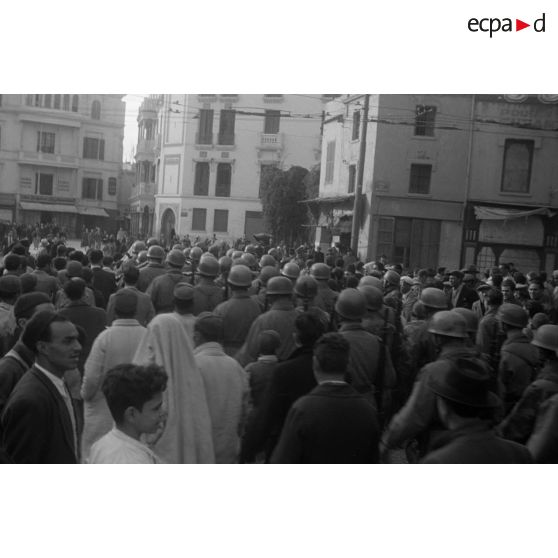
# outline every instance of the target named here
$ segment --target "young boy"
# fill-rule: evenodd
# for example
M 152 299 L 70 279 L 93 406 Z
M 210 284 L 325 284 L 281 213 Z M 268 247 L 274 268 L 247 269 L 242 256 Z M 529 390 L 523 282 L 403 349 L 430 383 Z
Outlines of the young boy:
M 162 462 L 139 438 L 144 435 L 162 434 L 166 417 L 162 407 L 162 395 L 166 388 L 168 376 L 162 368 L 153 364 L 144 366 L 128 364 L 122 364 L 108 371 L 102 385 L 102 390 L 115 423 L 114 428 L 92 446 L 89 463 L 94 464 L 157 464 Z

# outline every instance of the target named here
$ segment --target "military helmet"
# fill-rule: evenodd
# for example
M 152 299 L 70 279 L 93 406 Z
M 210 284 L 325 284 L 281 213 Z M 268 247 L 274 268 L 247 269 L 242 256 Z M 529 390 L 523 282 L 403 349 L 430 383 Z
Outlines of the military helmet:
M 234 250 L 231 256 L 233 260 L 239 258 L 241 258 L 244 254 L 245 253 L 239 250 Z
M 274 257 L 268 254 L 266 254 L 261 257 L 259 264 L 260 268 L 262 268 L 266 266 L 276 266 L 277 262 Z
M 284 296 L 292 295 L 293 289 L 292 283 L 287 277 L 281 276 L 276 276 L 269 279 L 267 283 L 266 294 L 269 295 L 286 295 Z
M 279 276 L 279 270 L 274 266 L 264 266 L 261 270 L 259 276 L 259 280 L 263 285 L 267 285 L 268 281 L 273 277 Z
M 534 336 L 531 342 L 535 346 L 552 351 L 558 351 L 558 325 L 546 324 L 541 326 L 534 331 Z
M 464 308 L 458 307 L 460 308 L 454 308 L 453 311 L 458 313 L 465 318 L 467 326 L 467 333 L 476 333 L 478 328 L 478 319 L 475 313 L 471 309 Z
M 190 251 L 189 256 L 192 261 L 199 262 L 200 259 L 203 253 L 203 251 L 200 247 L 196 246 L 194 246 Z
M 178 250 L 182 251 L 183 250 L 183 246 L 180 244 L 175 244 L 172 246 L 172 250 Z
M 504 303 L 499 308 L 497 314 L 497 318 L 504 324 L 517 328 L 523 328 L 527 326 L 528 320 L 528 314 L 521 306 L 510 303 Z
M 257 246 L 253 244 L 249 244 L 245 247 L 244 252 L 246 253 L 250 253 L 254 255 L 257 253 Z
M 147 250 L 147 246 L 146 246 L 145 242 L 138 240 L 133 243 L 132 248 L 132 252 L 138 254 L 140 251 Z
M 366 309 L 373 311 L 378 311 L 382 308 L 383 304 L 383 295 L 382 291 L 378 288 L 370 285 L 359 285 L 358 290 L 365 296 L 366 302 Z
M 165 257 L 165 252 L 163 248 L 157 245 L 154 245 L 150 246 L 147 252 L 147 257 L 150 259 L 155 259 L 159 261 L 162 261 Z
M 445 310 L 448 308 L 448 301 L 445 293 L 441 290 L 434 287 L 428 287 L 423 289 L 420 296 L 420 300 L 424 306 L 436 309 Z
M 138 263 L 142 263 L 146 261 L 147 261 L 147 251 L 145 250 L 141 250 L 137 255 L 137 259 Z
M 169 265 L 174 267 L 181 268 L 185 265 L 186 259 L 182 251 L 178 250 L 172 250 L 167 254 L 166 261 Z
M 315 263 L 311 266 L 310 273 L 317 280 L 329 280 L 331 274 L 329 266 L 324 263 Z
M 335 310 L 340 317 L 352 320 L 358 320 L 364 317 L 366 310 L 366 299 L 364 294 L 360 291 L 354 288 L 347 288 L 340 292 L 335 304 Z
M 280 274 L 290 279 L 297 279 L 300 274 L 300 267 L 294 262 L 287 262 L 283 267 Z
M 239 259 L 242 264 L 252 269 L 257 267 L 257 260 L 255 256 L 251 253 L 249 252 L 245 252 Z
M 227 280 L 231 285 L 239 287 L 250 287 L 252 283 L 253 278 L 252 273 L 250 269 L 244 265 L 239 264 L 233 266 L 230 270 Z
M 230 270 L 232 266 L 232 259 L 228 256 L 222 256 L 218 261 L 220 273 L 228 273 Z
M 307 299 L 311 299 L 317 295 L 318 289 L 318 284 L 315 278 L 309 275 L 304 275 L 298 277 L 294 286 L 294 291 L 297 296 Z
M 155 246 L 160 245 L 159 240 L 155 237 L 150 237 L 147 241 L 147 247 Z
M 392 285 L 398 285 L 400 284 L 401 276 L 396 271 L 390 270 L 385 273 L 384 277 L 384 281 Z
M 428 332 L 447 337 L 458 338 L 467 338 L 467 324 L 465 318 L 460 314 L 454 311 L 443 310 L 436 313 L 431 318 L 428 328 Z
M 360 279 L 359 283 L 359 287 L 362 286 L 371 286 L 383 291 L 383 283 L 381 279 L 377 277 L 371 276 L 364 276 Z
M 210 277 L 215 277 L 219 275 L 219 268 L 220 270 L 219 262 L 212 256 L 206 256 L 201 258 L 198 268 L 198 273 L 203 276 Z

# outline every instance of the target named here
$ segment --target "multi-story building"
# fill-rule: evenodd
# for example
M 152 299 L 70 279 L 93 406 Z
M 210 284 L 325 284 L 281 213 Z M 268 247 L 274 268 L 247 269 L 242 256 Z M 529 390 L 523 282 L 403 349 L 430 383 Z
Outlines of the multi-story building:
M 153 220 L 155 208 L 155 197 L 157 193 L 157 180 L 159 164 L 161 136 L 159 132 L 161 125 L 162 117 L 163 95 L 151 95 L 143 100 L 138 112 L 138 141 L 136 149 L 136 170 L 135 185 L 132 189 L 130 200 L 130 231 L 133 236 L 145 238 L 152 235 L 153 228 Z
M 161 151 L 155 209 L 155 232 L 168 240 L 173 231 L 181 236 L 189 234 L 191 238 L 213 238 L 232 240 L 244 236 L 251 240 L 253 234 L 264 231 L 261 202 L 259 194 L 263 166 L 270 165 L 286 169 L 296 164 L 309 169 L 319 163 L 321 146 L 320 133 L 325 97 L 318 95 L 263 95 L 209 94 L 205 95 L 165 95 L 162 111 Z
M 0 96 L 0 219 L 26 224 L 54 223 L 67 229 L 70 234 L 78 235 L 83 228 L 100 227 L 111 232 L 116 227 L 118 180 L 121 169 L 125 106 L 121 95 L 14 94 Z
M 552 269 L 558 243 L 552 209 L 558 204 L 554 185 L 558 176 L 557 146 L 558 108 L 548 96 L 402 95 L 370 95 L 362 194 L 358 222 L 358 252 L 363 259 L 376 259 L 383 255 L 408 267 L 456 267 L 473 263 L 483 268 L 510 260 L 523 268 Z M 320 189 L 320 198 L 309 202 L 317 218 L 316 241 L 327 246 L 334 240 L 349 246 L 353 220 L 354 194 L 359 161 L 364 95 L 339 97 L 327 106 L 329 116 L 324 126 Z

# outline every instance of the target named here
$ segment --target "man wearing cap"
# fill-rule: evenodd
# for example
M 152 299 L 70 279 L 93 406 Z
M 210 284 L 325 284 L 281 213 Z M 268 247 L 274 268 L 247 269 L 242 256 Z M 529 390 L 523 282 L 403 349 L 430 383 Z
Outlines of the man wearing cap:
M 8 350 L 12 347 L 15 341 L 14 336 L 16 328 L 16 322 L 13 309 L 16 301 L 20 293 L 21 287 L 19 278 L 12 275 L 5 275 L 0 278 L 0 356 L 5 355 Z
M 314 263 L 310 269 L 310 273 L 318 283 L 318 293 L 315 299 L 315 305 L 331 315 L 333 314 L 336 298 L 337 300 L 338 293 L 330 288 L 328 282 L 331 276 L 331 271 L 328 265 L 324 263 Z
M 42 254 L 37 257 L 37 268 L 32 273 L 37 279 L 35 290 L 42 292 L 44 292 L 53 300 L 60 286 L 58 279 L 51 274 L 51 264 L 52 260 L 49 254 Z
M 194 334 L 195 316 L 193 315 L 194 297 L 194 288 L 190 283 L 176 283 L 173 292 L 173 302 L 174 310 L 172 314 L 182 326 L 186 334 L 191 342 L 194 343 Z
M 34 355 L 32 347 L 28 347 L 21 341 L 20 336 L 22 330 L 27 322 L 33 314 L 42 310 L 50 310 L 54 311 L 54 307 L 48 296 L 44 293 L 35 292 L 21 295 L 17 300 L 13 309 L 15 320 L 17 325 L 14 336 L 17 340 L 13 348 L 6 353 L 4 357 L 0 359 L 0 415 L 9 396 L 17 383 L 28 369 L 32 366 L 34 359 Z
M 173 302 L 173 294 L 174 288 L 177 283 L 186 282 L 187 278 L 182 273 L 182 269 L 185 263 L 185 256 L 180 250 L 172 250 L 167 254 L 166 262 L 168 267 L 166 272 L 154 278 L 147 288 L 146 292 L 151 298 L 156 314 L 172 312 L 174 307 Z
M 224 332 L 222 319 L 209 312 L 203 312 L 196 317 L 194 329 L 194 337 L 195 347 L 194 354 L 195 360 L 204 382 L 205 392 L 212 424 L 213 442 L 216 463 L 232 464 L 237 463 L 240 451 L 240 437 L 246 416 L 248 396 L 248 381 L 246 373 L 235 359 L 225 354 L 222 345 Z
M 496 371 L 498 367 L 501 346 L 504 340 L 504 336 L 497 319 L 497 314 L 503 299 L 501 291 L 494 288 L 489 287 L 487 291 L 483 291 L 483 296 L 486 306 L 485 314 L 479 323 L 476 339 L 476 344 L 485 361 Z
M 254 321 L 262 312 L 259 303 L 248 294 L 248 290 L 252 283 L 253 278 L 250 269 L 243 265 L 233 265 L 227 277 L 227 282 L 231 292 L 230 298 L 217 306 L 213 313 L 223 319 L 224 329 L 224 351 L 230 356 L 234 356 L 243 345 Z
M 14 463 L 29 463 L 74 464 L 79 461 L 79 423 L 72 399 L 63 380 L 66 371 L 75 369 L 78 363 L 81 347 L 76 326 L 62 316 L 52 311 L 41 311 L 34 315 L 27 323 L 21 339 L 26 346 L 32 347 L 35 354 L 35 363 L 16 385 L 7 402 L 0 419 L 3 446 Z
M 392 419 L 382 441 L 384 450 L 394 449 L 410 439 L 417 438 L 419 442 L 419 453 L 423 456 L 431 442 L 440 435 L 443 428 L 437 413 L 435 396 L 428 386 L 429 377 L 438 377 L 448 371 L 454 361 L 461 359 L 473 360 L 479 367 L 489 370 L 486 365 L 477 355 L 476 350 L 466 346 L 467 333 L 465 319 L 457 313 L 452 311 L 438 311 L 428 323 L 428 331 L 433 335 L 435 343 L 439 349 L 438 359 L 422 367 L 414 384 L 412 392 L 405 405 Z
M 72 278 L 79 278 L 83 279 L 83 267 L 81 263 L 77 261 L 71 260 L 67 263 L 65 274 L 66 278 L 63 283 L 64 284 Z M 54 300 L 55 308 L 58 310 L 68 305 L 70 301 L 65 292 L 64 288 L 60 288 L 57 293 Z M 85 286 L 83 297 L 83 301 L 89 304 L 90 306 L 95 307 L 95 296 L 93 292 L 89 287 Z
M 491 289 L 490 285 L 482 283 L 476 289 L 479 296 L 479 300 L 475 301 L 472 306 L 472 310 L 475 314 L 480 323 L 480 321 L 487 311 L 487 307 L 485 299 L 485 294 Z
M 451 297 L 451 304 L 453 308 L 460 307 L 471 309 L 474 302 L 479 299 L 478 294 L 469 286 L 463 282 L 464 274 L 458 270 L 450 271 L 449 280 L 452 288 Z
M 104 309 L 106 309 L 109 298 L 117 289 L 116 283 L 115 274 L 104 269 L 102 264 L 103 260 L 103 252 L 100 250 L 92 250 L 89 256 L 91 265 L 91 269 L 93 273 L 92 284 L 93 288 L 100 291 L 103 296 L 105 306 Z
M 497 437 L 491 423 L 495 411 L 501 404 L 499 398 L 489 390 L 490 378 L 486 370 L 467 359 L 457 359 L 444 373 L 428 378 L 428 388 L 436 397 L 435 401 L 439 418 L 448 433 L 421 462 L 427 464 L 479 464 L 532 463 L 532 457 L 525 446 Z
M 131 362 L 146 330 L 134 317 L 136 313 L 138 299 L 135 293 L 128 289 L 122 289 L 113 295 L 115 320 L 95 338 L 88 357 L 85 363 L 84 374 L 81 389 L 81 396 L 84 402 L 84 426 L 81 449 L 82 460 L 86 462 L 92 444 L 112 429 L 113 420 L 101 388 L 106 372 L 117 365 Z
M 157 277 L 164 274 L 166 270 L 162 262 L 165 257 L 165 252 L 162 247 L 153 245 L 155 246 L 150 246 L 147 252 L 147 263 L 144 267 L 140 269 L 140 275 L 136 286 L 141 292 L 145 292 L 153 280 Z
M 402 311 L 402 297 L 400 289 L 400 275 L 391 268 L 384 276 L 384 303 L 389 306 L 395 309 L 398 320 L 399 319 Z
M 215 284 L 215 279 L 219 274 L 219 264 L 218 260 L 211 256 L 206 256 L 201 259 L 197 269 L 199 278 L 198 282 L 194 288 L 194 305 L 193 312 L 196 317 L 203 312 L 212 312 L 218 304 L 222 302 L 224 297 L 224 293 L 223 289 Z

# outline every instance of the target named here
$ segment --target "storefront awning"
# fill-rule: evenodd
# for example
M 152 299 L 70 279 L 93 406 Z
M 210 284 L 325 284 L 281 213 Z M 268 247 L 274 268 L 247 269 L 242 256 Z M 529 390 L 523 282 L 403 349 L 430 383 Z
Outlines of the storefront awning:
M 63 213 L 78 213 L 77 209 L 74 205 L 58 204 L 50 204 L 35 202 L 24 202 L 20 202 L 21 209 L 25 210 L 36 211 L 56 212 Z
M 82 215 L 93 216 L 105 217 L 109 217 L 108 213 L 103 209 L 102 208 L 90 207 L 80 207 L 82 208 L 78 208 L 78 213 Z
M 480 220 L 504 220 L 526 218 L 535 215 L 541 215 L 549 217 L 553 217 L 556 213 L 546 208 L 540 208 L 532 210 L 521 210 L 498 208 L 492 208 L 479 206 L 475 206 L 474 209 L 476 218 Z
M 338 204 L 345 203 L 349 201 L 354 200 L 354 194 L 349 194 L 345 195 L 336 196 L 328 197 L 319 197 L 311 199 L 306 200 L 302 200 L 298 203 L 315 204 Z

